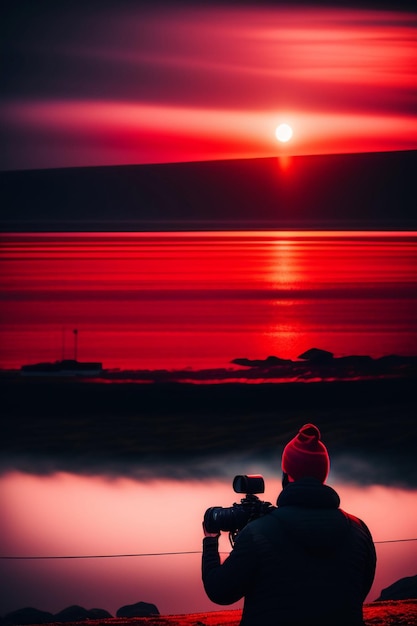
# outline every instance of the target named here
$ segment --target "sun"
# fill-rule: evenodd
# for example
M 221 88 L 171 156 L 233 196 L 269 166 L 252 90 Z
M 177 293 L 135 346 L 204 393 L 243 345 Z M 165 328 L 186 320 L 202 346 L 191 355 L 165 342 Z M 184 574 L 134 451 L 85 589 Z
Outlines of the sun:
M 283 123 L 278 126 L 277 127 L 275 131 L 275 135 L 278 141 L 283 142 L 288 142 L 291 138 L 293 134 L 293 131 L 290 125 L 286 123 Z

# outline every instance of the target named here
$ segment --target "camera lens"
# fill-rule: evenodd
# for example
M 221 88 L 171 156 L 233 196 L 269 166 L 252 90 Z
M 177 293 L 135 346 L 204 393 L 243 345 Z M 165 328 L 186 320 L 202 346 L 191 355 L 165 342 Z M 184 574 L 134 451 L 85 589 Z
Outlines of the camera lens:
M 243 505 L 236 504 L 231 507 L 226 508 L 220 507 L 211 507 L 205 512 L 204 519 L 204 523 L 205 527 L 208 532 L 217 533 L 221 531 L 229 531 L 229 532 L 241 530 L 245 526 L 249 519 L 251 514 L 251 509 Z

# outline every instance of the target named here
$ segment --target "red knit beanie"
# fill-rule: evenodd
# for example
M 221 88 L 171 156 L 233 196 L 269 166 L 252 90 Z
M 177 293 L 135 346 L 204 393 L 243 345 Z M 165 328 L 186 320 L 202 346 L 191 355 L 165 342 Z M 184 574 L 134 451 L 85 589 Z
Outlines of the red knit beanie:
M 326 447 L 320 440 L 320 431 L 314 424 L 306 424 L 300 429 L 298 433 L 285 447 L 282 456 L 282 470 L 295 481 L 304 477 L 313 477 L 324 483 L 328 475 L 330 463 L 328 453 Z

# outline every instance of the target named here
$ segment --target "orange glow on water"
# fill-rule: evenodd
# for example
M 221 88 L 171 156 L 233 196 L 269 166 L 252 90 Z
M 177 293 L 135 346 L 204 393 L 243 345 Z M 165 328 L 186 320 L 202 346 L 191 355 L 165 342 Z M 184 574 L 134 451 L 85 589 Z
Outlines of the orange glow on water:
M 72 329 L 79 329 L 79 359 L 102 361 L 105 367 L 153 369 L 225 367 L 236 357 L 264 358 L 271 354 L 293 359 L 314 344 L 342 356 L 351 352 L 375 356 L 416 353 L 416 241 L 413 233 L 314 233 L 232 232 L 226 233 L 35 234 L 3 236 L 1 285 L 2 295 L 0 366 L 19 367 L 24 363 L 72 357 Z

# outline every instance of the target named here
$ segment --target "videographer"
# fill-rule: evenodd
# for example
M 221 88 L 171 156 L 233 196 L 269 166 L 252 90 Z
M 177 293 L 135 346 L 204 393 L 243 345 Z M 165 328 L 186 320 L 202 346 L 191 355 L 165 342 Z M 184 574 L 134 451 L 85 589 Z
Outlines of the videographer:
M 271 507 L 267 513 L 248 523 L 238 533 L 232 551 L 222 564 L 218 552 L 218 539 L 221 532 L 209 532 L 203 522 L 204 537 L 203 542 L 202 571 L 203 584 L 209 598 L 218 604 L 227 605 L 244 598 L 241 626 L 363 626 L 363 603 L 373 583 L 376 564 L 376 556 L 372 537 L 365 523 L 340 509 L 340 498 L 334 489 L 324 484 L 329 473 L 329 458 L 327 450 L 321 440 L 319 428 L 312 424 L 305 424 L 286 446 L 282 455 L 283 489 L 277 500 L 277 508 Z

